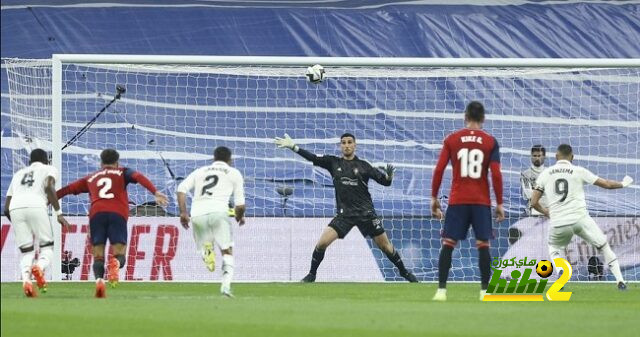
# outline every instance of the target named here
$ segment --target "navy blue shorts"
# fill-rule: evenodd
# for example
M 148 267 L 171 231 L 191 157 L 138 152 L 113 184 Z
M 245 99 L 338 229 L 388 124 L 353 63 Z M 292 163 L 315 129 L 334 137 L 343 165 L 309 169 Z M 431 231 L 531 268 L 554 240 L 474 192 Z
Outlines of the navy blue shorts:
M 89 223 L 91 239 L 93 245 L 105 245 L 108 237 L 110 244 L 118 243 L 127 244 L 127 220 L 119 214 L 111 212 L 101 212 L 95 214 L 90 220 L 90 225 Z
M 474 227 L 473 228 L 476 240 L 488 241 L 492 236 L 492 225 L 491 210 L 490 206 L 478 205 L 449 205 L 446 211 L 444 228 L 443 229 L 443 238 L 450 238 L 458 241 L 466 239 L 470 226 Z

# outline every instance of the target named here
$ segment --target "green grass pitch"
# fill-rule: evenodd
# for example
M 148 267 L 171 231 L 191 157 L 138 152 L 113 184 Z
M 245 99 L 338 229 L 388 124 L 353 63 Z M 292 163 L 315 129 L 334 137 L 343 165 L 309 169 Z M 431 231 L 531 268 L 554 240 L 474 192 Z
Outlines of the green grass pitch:
M 60 336 L 69 337 L 108 336 L 112 337 L 133 336 L 322 336 L 524 336 L 636 336 L 640 325 L 640 286 L 631 283 L 627 292 L 619 292 L 613 284 L 568 283 L 564 289 L 574 292 L 570 302 L 479 302 L 477 284 L 450 284 L 447 303 L 435 303 L 430 300 L 436 289 L 436 284 L 383 284 L 327 283 L 305 284 L 270 283 L 264 284 L 234 284 L 235 300 L 218 296 L 218 284 L 192 283 L 122 283 L 115 289 L 108 289 L 108 298 L 103 300 L 93 298 L 94 283 L 53 283 L 48 292 L 34 299 L 24 298 L 20 283 L 1 283 L 1 336 Z

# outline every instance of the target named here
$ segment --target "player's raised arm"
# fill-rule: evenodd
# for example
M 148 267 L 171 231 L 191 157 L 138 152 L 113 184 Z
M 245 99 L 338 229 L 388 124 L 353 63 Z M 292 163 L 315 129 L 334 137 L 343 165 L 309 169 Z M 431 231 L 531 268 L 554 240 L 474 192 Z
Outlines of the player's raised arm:
M 450 158 L 450 151 L 448 146 L 446 140 L 440 153 L 438 161 L 434 169 L 433 173 L 431 191 L 432 189 L 431 198 L 431 208 L 432 216 L 438 219 L 443 219 L 443 215 L 440 203 L 438 199 L 439 188 L 440 188 L 442 181 L 443 175 Z
M 86 178 L 81 178 L 58 190 L 56 193 L 57 199 L 61 199 L 65 196 L 71 194 L 76 195 L 82 193 L 88 193 L 89 189 Z
M 368 175 L 373 179 L 380 184 L 384 186 L 390 186 L 392 182 L 395 171 L 395 167 L 391 164 L 387 164 L 386 166 L 381 166 L 377 168 L 370 166 Z
M 601 178 L 596 175 L 586 168 L 581 167 L 577 170 L 583 183 L 588 184 L 595 185 L 602 188 L 609 189 L 616 189 L 623 188 L 629 186 L 633 182 L 633 178 L 627 175 L 619 183 L 618 181 Z
M 157 189 L 153 183 L 145 176 L 141 173 L 127 168 L 124 172 L 126 182 L 131 182 L 139 184 L 146 188 L 150 193 L 154 194 L 156 203 L 162 206 L 168 206 L 168 199 L 166 195 L 159 191 Z
M 287 148 L 298 154 L 309 161 L 311 161 L 314 165 L 329 169 L 330 163 L 327 157 L 323 156 L 319 156 L 301 148 L 295 144 L 293 139 L 289 135 L 285 133 L 284 138 L 276 137 L 275 140 L 275 144 L 280 148 Z
M 619 182 L 617 181 L 600 178 L 597 178 L 595 182 L 593 184 L 599 187 L 607 189 L 616 189 L 623 188 L 628 186 L 633 182 L 633 178 L 629 177 L 631 176 L 626 175 L 623 179 L 623 180 Z
M 501 172 L 500 155 L 499 150 L 499 146 L 498 141 L 494 139 L 495 144 L 491 153 L 490 160 L 490 167 L 492 180 L 492 184 L 494 191 L 497 205 L 496 210 L 496 221 L 500 222 L 505 219 L 505 214 L 503 206 L 503 180 Z

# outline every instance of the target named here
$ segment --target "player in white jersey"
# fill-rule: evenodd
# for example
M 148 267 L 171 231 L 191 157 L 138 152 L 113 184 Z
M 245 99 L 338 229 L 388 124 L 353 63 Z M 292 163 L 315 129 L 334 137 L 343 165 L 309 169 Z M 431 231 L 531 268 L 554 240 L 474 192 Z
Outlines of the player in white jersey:
M 521 184 L 522 196 L 527 201 L 525 213 L 532 216 L 541 216 L 541 214 L 531 207 L 531 197 L 536 180 L 540 173 L 546 168 L 544 164 L 546 157 L 546 150 L 543 146 L 538 144 L 533 146 L 531 149 L 531 161 L 532 165 L 527 169 L 521 173 Z M 546 199 L 544 195 L 543 195 L 540 202 L 543 207 L 547 207 Z
M 571 240 L 574 234 L 579 236 L 602 253 L 611 271 L 614 275 L 619 289 L 624 291 L 626 287 L 616 256 L 608 244 L 606 236 L 589 215 L 587 210 L 583 185 L 592 184 L 607 189 L 616 189 L 629 186 L 634 180 L 626 175 L 621 182 L 600 178 L 585 168 L 572 164 L 573 154 L 571 146 L 566 144 L 558 146 L 556 157 L 556 164 L 544 170 L 536 180 L 536 186 L 533 192 L 531 201 L 534 208 L 549 217 L 551 225 L 548 239 L 549 253 L 552 260 L 559 257 Z M 540 206 L 540 199 L 543 193 L 547 198 L 549 209 Z
M 59 223 L 66 227 L 68 223 L 62 215 L 55 188 L 55 181 L 57 177 L 57 171 L 54 167 L 49 165 L 47 153 L 41 149 L 34 149 L 30 154 L 30 165 L 15 173 L 8 188 L 4 211 L 5 216 L 12 222 L 16 243 L 21 253 L 20 266 L 24 292 L 27 297 L 34 297 L 38 295 L 31 282 L 31 276 L 35 277 L 38 287 L 45 293 L 47 289 L 47 284 L 43 271 L 48 268 L 53 256 L 53 229 L 49 220 L 47 208 L 48 202 L 53 206 Z M 39 251 L 37 262 L 33 263 L 35 258 L 34 241 L 38 242 Z
M 228 219 L 228 210 L 230 198 L 233 194 L 233 203 L 235 207 L 235 218 L 241 227 L 244 223 L 245 203 L 243 178 L 240 172 L 231 166 L 231 150 L 221 146 L 214 149 L 214 160 L 213 164 L 199 168 L 191 173 L 178 187 L 177 196 L 180 212 L 180 220 L 183 227 L 188 230 L 190 220 L 193 225 L 194 238 L 199 249 L 202 249 L 203 260 L 211 272 L 215 269 L 215 258 L 213 247 L 214 240 L 221 250 L 223 260 L 221 294 L 228 297 L 233 297 L 230 286 L 233 275 L 234 263 L 232 252 L 233 243 L 231 225 Z M 193 190 L 193 196 L 190 217 L 186 205 L 186 196 L 188 192 Z

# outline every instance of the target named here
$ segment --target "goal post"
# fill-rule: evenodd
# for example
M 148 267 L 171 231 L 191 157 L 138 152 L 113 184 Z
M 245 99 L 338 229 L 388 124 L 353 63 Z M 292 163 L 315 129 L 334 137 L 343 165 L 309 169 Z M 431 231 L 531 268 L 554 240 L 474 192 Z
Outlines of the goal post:
M 407 265 L 424 281 L 436 281 L 440 223 L 430 218 L 429 202 L 432 171 L 445 135 L 464 126 L 462 110 L 471 99 L 483 102 L 488 110 L 485 128 L 500 142 L 508 222 L 494 225 L 496 238 L 492 244 L 492 257 L 505 258 L 546 255 L 546 226 L 537 218 L 527 217 L 520 189 L 520 173 L 530 166 L 530 147 L 539 143 L 547 148 L 546 165 L 553 164 L 555 149 L 562 141 L 573 145 L 577 163 L 605 178 L 620 180 L 625 174 L 636 175 L 640 170 L 640 59 L 544 59 L 309 57 L 54 54 L 51 60 L 5 60 L 11 101 L 14 171 L 24 164 L 25 150 L 30 146 L 41 145 L 52 152 L 52 162 L 62 174 L 57 184 L 66 184 L 96 169 L 98 152 L 107 146 L 119 149 L 123 163 L 144 173 L 174 200 L 163 215 L 176 214 L 175 185 L 190 171 L 209 162 L 213 146 L 226 145 L 234 151 L 235 163 L 247 179 L 248 215 L 255 219 L 281 219 L 287 230 L 279 235 L 277 225 L 249 226 L 237 231 L 238 239 L 266 235 L 285 247 L 287 254 L 273 258 L 272 264 L 287 264 L 288 276 L 260 275 L 260 266 L 250 266 L 245 280 L 297 280 L 307 270 L 317 228 L 304 232 L 304 226 L 317 226 L 334 215 L 335 205 L 331 177 L 291 152 L 275 148 L 273 137 L 289 133 L 300 146 L 318 154 L 340 155 L 337 145 L 341 133 L 356 133 L 359 156 L 376 166 L 391 162 L 399 169 L 391 188 L 370 184 L 373 199 L 386 231 Z M 629 234 L 640 216 L 640 188 L 636 182 L 628 189 L 609 191 L 589 187 L 586 191 L 589 211 L 610 238 L 614 252 L 619 252 L 626 278 L 640 280 L 640 235 Z M 457 247 L 450 278 L 455 281 L 479 281 L 476 247 L 468 240 Z M 358 279 L 356 275 L 372 272 L 353 261 L 353 280 L 400 280 L 393 266 L 370 241 L 359 241 L 380 275 Z M 574 238 L 567 251 L 577 280 L 591 280 L 588 258 L 599 255 Z M 123 85 L 127 92 L 104 112 L 90 129 L 66 150 L 61 148 L 116 95 L 116 85 Z M 71 197 L 63 199 L 63 211 L 75 215 L 86 215 L 87 197 Z M 316 63 L 324 66 L 328 78 L 316 85 L 305 80 L 305 68 Z M 149 205 L 150 194 L 137 186 L 128 187 L 136 210 Z M 340 280 L 341 269 L 326 261 L 319 269 L 319 278 L 326 272 L 325 280 Z M 446 172 L 440 194 L 445 207 L 450 186 L 450 170 Z M 171 251 L 169 235 L 160 239 L 160 230 L 152 246 L 160 243 L 162 252 Z M 241 256 L 272 254 L 253 246 L 246 252 L 238 245 Z M 194 270 L 202 266 L 195 252 L 186 258 Z M 341 242 L 328 249 L 352 255 Z M 56 251 L 63 237 L 56 225 Z M 60 268 L 53 268 L 53 279 L 61 279 Z M 298 247 L 305 232 L 310 242 Z M 32 131 L 33 120 L 41 124 Z M 179 233 L 189 241 L 191 234 Z

